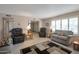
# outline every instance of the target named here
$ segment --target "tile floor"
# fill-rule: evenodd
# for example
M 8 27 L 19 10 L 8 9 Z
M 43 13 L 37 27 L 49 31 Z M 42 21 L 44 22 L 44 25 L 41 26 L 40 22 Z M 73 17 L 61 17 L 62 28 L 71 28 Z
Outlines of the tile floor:
M 39 34 L 34 33 L 33 38 L 34 39 L 26 39 L 23 43 L 15 44 L 16 45 L 11 44 L 11 43 L 10 41 L 10 46 L 5 46 L 7 47 L 0 48 L 0 51 L 3 51 L 1 50 L 5 51 L 9 51 L 9 53 L 14 54 L 20 54 L 20 49 L 28 47 L 42 42 L 50 41 L 50 39 L 48 38 L 41 38 L 37 35 Z M 72 49 L 74 48 L 64 46 L 64 45 L 51 41 L 54 43 L 59 45 L 63 47 L 71 50 L 72 52 L 72 54 L 79 54 L 79 51 L 76 51 Z M 11 41 L 11 37 L 9 40 Z

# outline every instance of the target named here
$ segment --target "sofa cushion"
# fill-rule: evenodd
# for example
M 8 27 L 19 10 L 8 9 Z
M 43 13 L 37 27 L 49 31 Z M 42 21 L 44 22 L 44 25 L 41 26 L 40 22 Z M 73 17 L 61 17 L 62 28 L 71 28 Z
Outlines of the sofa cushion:
M 73 35 L 73 32 L 72 31 L 62 30 L 56 30 L 55 33 L 59 35 L 61 35 L 62 32 L 64 36 Z
M 68 38 L 69 37 L 63 36 L 59 36 L 60 39 L 67 40 Z
M 55 35 L 57 34 L 53 35 L 54 38 L 66 40 L 69 38 L 66 36 Z
M 61 32 L 60 35 L 63 36 L 64 34 L 64 32 Z

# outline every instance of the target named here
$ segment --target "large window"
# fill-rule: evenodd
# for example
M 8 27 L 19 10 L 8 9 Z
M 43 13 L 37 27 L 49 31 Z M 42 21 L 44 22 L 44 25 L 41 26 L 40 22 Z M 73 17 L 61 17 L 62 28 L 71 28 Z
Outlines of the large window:
M 56 20 L 56 30 L 61 30 L 61 20 Z
M 62 19 L 62 30 L 68 30 L 68 19 Z
M 69 31 L 70 29 L 73 33 L 74 31 L 74 34 L 78 34 L 78 18 L 70 18 L 69 21 Z
M 65 19 L 59 20 L 53 20 L 51 23 L 51 27 L 53 31 L 58 30 L 69 30 L 73 32 L 74 34 L 78 34 L 78 17 L 76 17 L 74 18 Z
M 52 31 L 55 31 L 55 26 L 56 28 L 55 23 L 55 21 L 52 21 L 51 23 L 51 27 Z

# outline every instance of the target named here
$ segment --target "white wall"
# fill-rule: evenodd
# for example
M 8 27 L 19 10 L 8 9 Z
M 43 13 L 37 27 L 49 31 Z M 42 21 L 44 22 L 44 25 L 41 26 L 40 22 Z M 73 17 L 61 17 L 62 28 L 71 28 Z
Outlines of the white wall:
M 50 26 L 50 20 L 42 20 L 42 27 L 45 27 L 47 30 L 47 34 L 49 32 Z
M 9 30 L 13 29 L 11 28 L 15 28 L 19 27 L 23 29 L 23 33 L 27 34 L 25 33 L 27 33 L 27 29 L 26 29 L 28 25 L 29 20 L 34 20 L 34 18 L 32 17 L 25 16 L 27 17 L 24 16 L 12 15 L 12 19 L 10 19 L 11 21 L 9 23 Z M 0 39 L 2 39 L 3 26 L 2 18 L 5 17 L 6 14 L 1 14 L 0 12 Z M 39 21 L 39 27 L 41 27 L 41 23 L 40 19 L 37 18 L 35 19 Z
M 38 21 L 39 23 L 39 30 L 42 26 L 42 24 L 41 26 L 42 22 L 39 18 L 27 17 L 28 16 L 24 17 L 26 16 L 20 16 L 14 15 L 11 17 L 15 18 L 13 19 L 14 23 L 13 21 L 12 26 L 14 28 L 21 27 L 22 28 L 24 33 L 28 32 L 27 31 L 26 26 L 27 28 L 29 20 L 34 21 Z
M 24 16 L 13 16 L 14 20 L 13 24 L 12 24 L 14 28 L 18 28 L 16 27 L 22 28 L 24 33 L 26 33 L 27 29 L 26 31 L 26 27 L 28 26 L 28 18 Z

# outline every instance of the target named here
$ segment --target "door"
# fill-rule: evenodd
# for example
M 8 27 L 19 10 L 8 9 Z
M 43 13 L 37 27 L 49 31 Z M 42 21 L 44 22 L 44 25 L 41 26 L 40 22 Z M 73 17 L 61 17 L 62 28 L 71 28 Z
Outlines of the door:
M 31 28 L 33 32 L 39 32 L 39 21 L 35 21 L 31 22 Z

